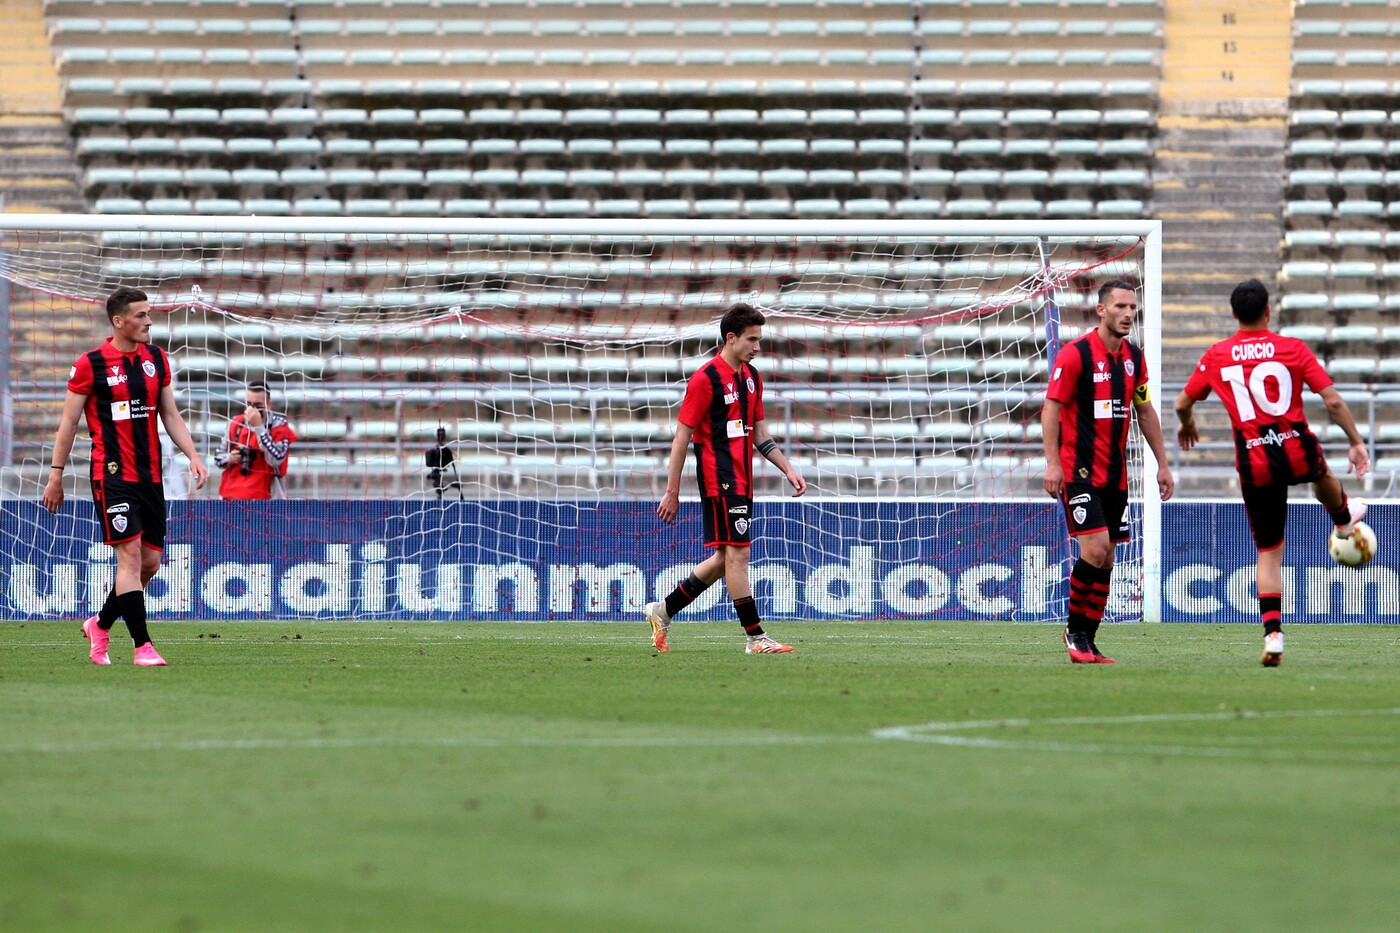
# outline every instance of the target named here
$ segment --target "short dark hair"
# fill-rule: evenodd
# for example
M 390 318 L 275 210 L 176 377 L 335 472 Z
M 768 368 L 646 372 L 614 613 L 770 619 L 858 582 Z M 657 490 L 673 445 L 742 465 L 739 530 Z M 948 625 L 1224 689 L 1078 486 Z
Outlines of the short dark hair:
M 732 333 L 738 336 L 750 327 L 765 325 L 766 317 L 754 307 L 746 303 L 737 303 L 727 310 L 721 320 L 720 325 L 721 345 L 725 342 L 727 335 Z
M 1097 299 L 1097 303 L 1102 305 L 1112 291 L 1122 289 L 1136 294 L 1136 287 L 1131 283 L 1122 279 L 1111 279 L 1101 284 L 1098 291 Z
M 265 382 L 261 381 L 255 381 L 249 383 L 246 387 L 246 391 L 260 392 L 268 396 L 268 400 L 271 401 L 271 392 Z
M 144 291 L 130 286 L 120 286 L 109 297 L 106 302 L 106 313 L 110 322 L 117 316 L 124 314 L 131 304 L 148 301 L 148 296 Z
M 1233 314 L 1240 323 L 1247 325 L 1254 324 L 1260 320 L 1269 306 L 1269 293 L 1263 283 L 1257 279 L 1251 279 L 1238 284 L 1231 293 L 1230 302 Z

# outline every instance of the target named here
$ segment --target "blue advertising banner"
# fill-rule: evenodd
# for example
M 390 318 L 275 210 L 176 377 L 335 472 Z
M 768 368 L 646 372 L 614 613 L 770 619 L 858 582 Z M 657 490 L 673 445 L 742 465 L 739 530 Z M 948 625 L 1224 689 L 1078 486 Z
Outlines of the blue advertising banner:
M 169 539 L 161 573 L 148 589 L 148 609 L 155 618 L 238 619 L 636 619 L 644 602 L 663 597 L 704 557 L 697 504 L 685 503 L 679 523 L 665 527 L 647 502 L 294 500 L 273 502 L 171 501 Z M 1070 552 L 1059 507 L 1051 501 L 938 502 L 924 501 L 764 501 L 759 503 L 750 573 L 762 613 L 767 618 L 892 618 L 1049 621 L 1064 618 Z M 78 618 L 94 612 L 113 583 L 112 551 L 99 543 L 90 501 L 70 502 L 57 517 L 29 501 L 0 501 L 0 619 Z M 1170 621 L 1258 622 L 1252 575 L 1253 551 L 1242 506 L 1237 503 L 1168 503 L 1165 512 L 1163 619 Z M 1299 504 L 1291 510 L 1285 578 L 1285 618 L 1289 621 L 1400 622 L 1400 591 L 1385 543 L 1394 539 L 1391 506 L 1374 506 L 1368 519 L 1381 538 L 1382 558 L 1361 571 L 1336 566 L 1326 554 L 1327 518 L 1319 506 Z M 711 587 L 686 613 L 690 619 L 729 619 L 733 613 L 722 584 Z M 1129 586 L 1115 588 L 1109 619 L 1139 619 L 1141 602 Z

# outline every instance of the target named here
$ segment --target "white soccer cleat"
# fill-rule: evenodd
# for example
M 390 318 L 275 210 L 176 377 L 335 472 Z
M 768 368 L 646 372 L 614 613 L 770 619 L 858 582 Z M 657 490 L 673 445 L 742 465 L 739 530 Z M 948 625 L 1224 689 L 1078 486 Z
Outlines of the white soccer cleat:
M 766 634 L 757 636 L 747 636 L 745 654 L 751 654 L 790 653 L 794 650 L 791 646 L 780 643 Z
M 654 648 L 660 653 L 669 653 L 670 649 L 667 639 L 667 634 L 671 621 L 666 609 L 664 602 L 655 602 L 644 605 L 644 616 L 651 627 Z
M 1338 529 L 1336 533 L 1341 537 L 1347 536 L 1358 522 L 1363 520 L 1368 510 L 1368 504 L 1365 499 L 1351 498 L 1348 503 L 1350 512 L 1350 522 Z
M 1261 657 L 1261 664 L 1265 666 L 1278 666 L 1281 662 L 1284 649 L 1284 637 L 1282 632 L 1266 633 L 1264 648 Z

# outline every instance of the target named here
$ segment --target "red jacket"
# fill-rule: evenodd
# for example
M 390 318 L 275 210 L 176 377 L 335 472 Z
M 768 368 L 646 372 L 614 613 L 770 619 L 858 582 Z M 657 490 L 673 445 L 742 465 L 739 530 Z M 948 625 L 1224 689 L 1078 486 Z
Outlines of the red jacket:
M 216 464 L 223 468 L 219 491 L 222 499 L 263 500 L 274 498 L 273 491 L 277 486 L 278 498 L 282 498 L 280 478 L 287 473 L 290 446 L 298 438 L 286 418 L 280 414 L 268 413 L 267 424 L 257 430 L 246 425 L 242 414 L 236 416 L 230 426 L 225 449 L 216 455 Z M 230 463 L 228 450 L 234 447 L 252 448 L 257 451 L 250 466 L 246 459 L 242 465 Z M 268 460 L 269 454 L 276 463 L 275 467 Z M 250 467 L 247 474 L 243 474 L 243 467 Z

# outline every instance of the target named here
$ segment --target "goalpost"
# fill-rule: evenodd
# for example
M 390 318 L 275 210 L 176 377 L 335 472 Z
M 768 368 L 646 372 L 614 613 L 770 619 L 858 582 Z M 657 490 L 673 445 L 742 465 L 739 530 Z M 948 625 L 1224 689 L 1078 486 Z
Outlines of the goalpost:
M 70 364 L 109 333 L 100 303 L 118 283 L 146 289 L 158 314 L 152 338 L 172 356 L 181 408 L 209 466 L 249 381 L 264 381 L 299 435 L 289 466 L 290 503 L 175 503 L 168 581 L 153 599 L 157 612 L 204 611 L 234 616 L 551 618 L 626 611 L 699 559 L 697 516 L 668 529 L 653 518 L 686 377 L 716 350 L 718 317 L 734 302 L 749 301 L 770 317 L 759 359 L 768 424 L 813 488 L 805 500 L 786 501 L 783 480 L 759 457 L 755 580 L 767 615 L 800 617 L 1053 618 L 1062 615 L 1068 550 L 1058 506 L 1043 494 L 1039 409 L 1053 348 L 1091 327 L 1098 283 L 1122 277 L 1141 287 L 1142 311 L 1135 333 L 1161 386 L 1161 229 L 1158 221 L 839 221 L 453 220 L 1 215 L 0 220 L 0 481 L 0 557 L 13 564 L 0 617 L 52 617 L 79 612 L 106 577 L 85 483 L 87 444 L 76 445 L 64 513 L 53 519 L 36 507 Z M 1120 551 L 1110 618 L 1160 619 L 1161 514 L 1150 453 L 1133 431 L 1131 495 L 1141 534 Z M 270 531 L 278 549 L 264 562 L 253 529 Z M 682 500 L 694 496 L 688 465 Z

